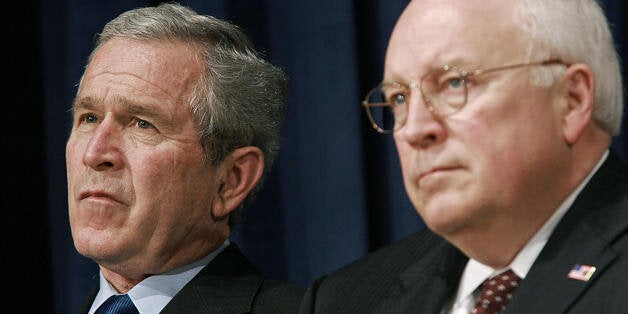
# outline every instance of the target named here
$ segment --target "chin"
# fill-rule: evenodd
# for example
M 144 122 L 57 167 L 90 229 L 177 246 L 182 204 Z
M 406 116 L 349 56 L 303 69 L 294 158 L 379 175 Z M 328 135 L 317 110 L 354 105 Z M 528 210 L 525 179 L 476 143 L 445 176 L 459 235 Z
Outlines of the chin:
M 456 234 L 468 227 L 471 222 L 471 218 L 468 211 L 461 207 L 459 202 L 448 202 L 445 200 L 434 200 L 429 203 L 424 204 L 418 212 L 421 217 L 428 228 L 434 232 L 444 237 Z
M 82 226 L 72 233 L 75 247 L 80 254 L 89 258 L 97 259 L 106 256 L 111 255 L 112 251 L 115 251 L 113 247 L 115 243 L 110 233 L 103 230 L 99 230 L 86 226 Z
M 457 235 L 461 234 L 464 230 L 468 228 L 469 224 L 465 221 L 458 221 L 452 220 L 444 221 L 442 218 L 441 221 L 426 222 L 426 226 L 435 233 L 439 235 L 444 238 L 449 239 Z

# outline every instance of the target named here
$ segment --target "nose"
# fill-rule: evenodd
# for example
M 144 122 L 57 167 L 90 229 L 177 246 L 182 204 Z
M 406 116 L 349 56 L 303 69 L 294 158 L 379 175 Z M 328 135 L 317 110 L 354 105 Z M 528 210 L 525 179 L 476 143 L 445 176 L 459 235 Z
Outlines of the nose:
M 97 171 L 114 170 L 121 168 L 122 164 L 121 137 L 119 129 L 111 117 L 108 114 L 99 125 L 95 128 L 92 136 L 88 142 L 83 157 L 84 164 Z
M 412 97 L 411 101 L 408 108 L 407 117 L 404 126 L 395 132 L 396 137 L 400 140 L 408 142 L 411 146 L 419 147 L 424 149 L 436 144 L 443 142 L 447 136 L 447 131 L 442 117 L 438 116 L 424 100 L 422 97 Z

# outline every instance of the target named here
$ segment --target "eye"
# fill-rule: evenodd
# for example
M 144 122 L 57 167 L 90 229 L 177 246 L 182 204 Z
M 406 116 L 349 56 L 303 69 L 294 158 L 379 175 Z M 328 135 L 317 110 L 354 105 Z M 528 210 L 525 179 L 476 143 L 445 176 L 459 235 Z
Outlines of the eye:
M 393 94 L 390 98 L 390 103 L 396 106 L 404 105 L 406 102 L 406 96 L 402 93 L 396 93 L 398 94 Z
M 437 78 L 435 79 L 434 86 L 430 92 L 434 98 L 441 102 L 447 103 L 450 106 L 458 108 L 462 106 L 466 102 L 467 84 L 466 76 L 463 75 L 457 71 L 451 70 L 443 73 Z
M 437 82 L 438 90 L 442 93 L 458 92 L 464 88 L 466 83 L 464 78 L 455 71 L 448 71 L 438 78 L 438 84 Z
M 451 77 L 453 78 L 449 78 L 446 83 L 446 87 L 449 89 L 459 89 L 464 87 L 465 81 L 463 78 L 457 77 Z
M 148 121 L 137 118 L 136 120 L 136 124 L 138 127 L 139 128 L 144 129 L 148 129 L 153 128 L 153 125 L 149 122 Z
M 382 95 L 385 102 L 394 106 L 398 106 L 405 105 L 407 101 L 407 97 L 408 91 L 405 87 L 398 83 L 392 83 L 382 87 Z
M 78 122 L 81 123 L 87 123 L 89 124 L 98 122 L 98 117 L 95 115 L 91 113 L 89 113 L 81 115 Z
M 442 104 L 446 104 L 449 106 L 440 108 L 441 112 L 445 114 L 449 112 L 449 110 L 459 110 L 466 103 L 467 93 L 467 81 L 466 76 L 456 71 L 449 71 L 439 79 L 438 96 Z

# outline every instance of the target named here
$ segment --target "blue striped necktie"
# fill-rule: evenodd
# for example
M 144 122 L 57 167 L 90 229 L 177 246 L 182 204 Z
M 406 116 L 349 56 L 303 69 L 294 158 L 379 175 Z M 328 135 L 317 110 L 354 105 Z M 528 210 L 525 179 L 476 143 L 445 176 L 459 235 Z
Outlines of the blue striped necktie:
M 94 314 L 139 314 L 137 309 L 127 294 L 121 295 L 114 295 L 107 299 L 97 310 Z

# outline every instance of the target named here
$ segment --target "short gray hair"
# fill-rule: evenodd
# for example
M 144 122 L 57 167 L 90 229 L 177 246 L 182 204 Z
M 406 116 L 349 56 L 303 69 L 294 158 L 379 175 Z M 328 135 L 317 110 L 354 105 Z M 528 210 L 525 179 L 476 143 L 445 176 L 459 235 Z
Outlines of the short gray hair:
M 203 60 L 204 68 L 194 88 L 189 101 L 190 109 L 196 123 L 200 143 L 203 148 L 206 161 L 214 166 L 218 165 L 236 148 L 247 146 L 256 146 L 264 153 L 264 174 L 261 181 L 238 207 L 230 214 L 229 225 L 232 226 L 240 221 L 244 209 L 252 202 L 274 161 L 280 147 L 280 130 L 283 119 L 287 88 L 287 77 L 283 70 L 271 64 L 260 56 L 245 33 L 237 25 L 206 15 L 200 15 L 190 8 L 174 3 L 164 3 L 157 6 L 138 8 L 123 13 L 106 24 L 97 38 L 96 46 L 90 56 L 89 61 L 101 45 L 114 38 L 122 37 L 140 40 L 161 40 L 188 43 L 201 49 L 199 60 Z
M 595 0 L 519 0 L 514 2 L 515 6 L 515 13 L 524 33 L 534 41 L 530 48 L 531 58 L 547 57 L 560 58 L 569 63 L 585 63 L 590 67 L 595 78 L 595 89 L 593 118 L 598 125 L 612 135 L 617 135 L 621 128 L 623 109 L 623 88 L 619 58 L 616 51 L 608 22 L 602 9 Z

